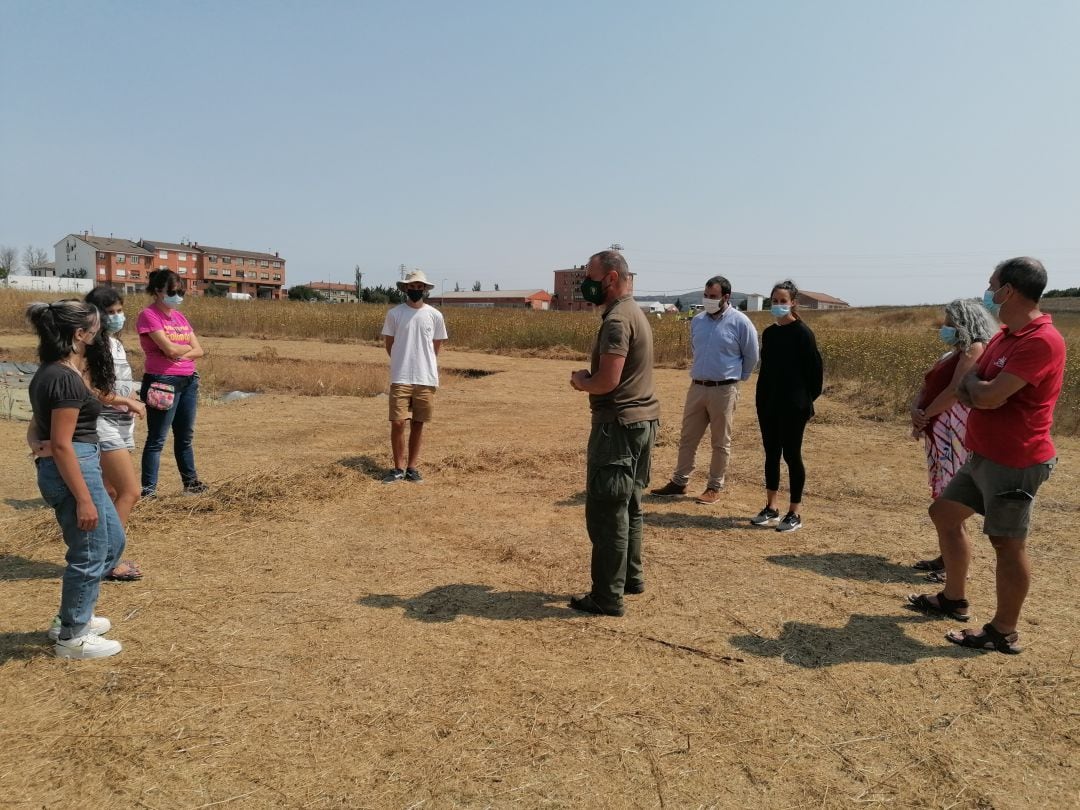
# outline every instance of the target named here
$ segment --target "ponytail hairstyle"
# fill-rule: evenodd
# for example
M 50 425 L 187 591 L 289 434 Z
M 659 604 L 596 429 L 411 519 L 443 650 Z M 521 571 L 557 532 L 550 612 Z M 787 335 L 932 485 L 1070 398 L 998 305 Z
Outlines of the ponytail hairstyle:
M 791 300 L 791 313 L 796 320 L 801 320 L 797 310 L 799 290 L 795 284 L 791 279 L 786 279 L 773 285 L 770 296 L 777 290 L 785 290 L 789 292 Z
M 49 304 L 43 303 L 32 303 L 27 307 L 26 316 L 37 332 L 39 340 L 38 349 L 39 360 L 42 364 L 65 360 L 75 352 L 75 336 L 77 331 L 98 329 L 97 337 L 86 349 L 87 369 L 93 386 L 101 391 L 111 391 L 115 385 L 115 372 L 110 351 L 104 341 L 104 336 L 100 326 L 100 315 L 96 306 L 76 299 L 66 299 Z
M 182 294 L 186 293 L 186 281 L 175 272 L 165 268 L 150 272 L 146 292 L 152 296 L 160 292 L 165 294 L 176 293 Z

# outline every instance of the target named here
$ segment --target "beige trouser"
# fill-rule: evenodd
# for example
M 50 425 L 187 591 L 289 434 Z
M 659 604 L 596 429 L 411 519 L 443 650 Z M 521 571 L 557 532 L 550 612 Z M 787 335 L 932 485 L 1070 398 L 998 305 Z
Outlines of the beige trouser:
M 739 396 L 739 383 L 710 387 L 691 383 L 687 395 L 684 409 L 677 466 L 671 480 L 676 484 L 686 486 L 694 469 L 696 452 L 707 427 L 711 429 L 711 441 L 712 451 L 707 488 L 722 489 L 730 456 L 732 430 L 735 409 Z

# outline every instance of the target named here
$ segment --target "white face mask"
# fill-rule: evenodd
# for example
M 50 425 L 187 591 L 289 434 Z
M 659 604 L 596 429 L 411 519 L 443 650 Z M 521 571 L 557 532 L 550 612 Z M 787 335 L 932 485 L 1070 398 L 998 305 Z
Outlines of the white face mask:
M 703 298 L 704 311 L 709 314 L 714 314 L 720 311 L 723 302 L 719 299 Z

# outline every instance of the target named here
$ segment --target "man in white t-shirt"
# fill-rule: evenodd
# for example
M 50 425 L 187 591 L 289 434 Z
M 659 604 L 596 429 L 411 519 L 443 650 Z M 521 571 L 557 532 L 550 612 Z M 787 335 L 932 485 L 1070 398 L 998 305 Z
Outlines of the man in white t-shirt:
M 424 299 L 433 286 L 422 271 L 414 270 L 396 284 L 406 295 L 406 302 L 388 311 L 382 330 L 386 350 L 390 358 L 389 416 L 391 423 L 391 439 L 394 467 L 382 480 L 385 484 L 401 481 L 419 482 L 423 479 L 417 467 L 421 449 L 424 425 L 433 417 L 435 391 L 439 385 L 437 358 L 442 345 L 448 337 L 442 312 L 425 303 Z M 411 421 L 406 457 L 405 421 Z

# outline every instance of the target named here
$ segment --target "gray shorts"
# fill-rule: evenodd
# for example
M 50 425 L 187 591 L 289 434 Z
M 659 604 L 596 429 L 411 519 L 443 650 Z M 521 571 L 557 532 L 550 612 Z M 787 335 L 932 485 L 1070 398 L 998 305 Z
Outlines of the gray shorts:
M 99 438 L 100 452 L 109 452 L 122 449 L 133 450 L 135 446 L 134 439 L 134 424 L 133 417 L 120 418 L 102 415 L 97 421 L 97 431 Z
M 1023 468 L 1006 467 L 973 452 L 967 461 L 946 486 L 940 498 L 964 504 L 984 517 L 983 533 L 990 536 L 1022 539 L 1027 537 L 1035 496 L 1040 486 L 1050 477 L 1057 459 Z

